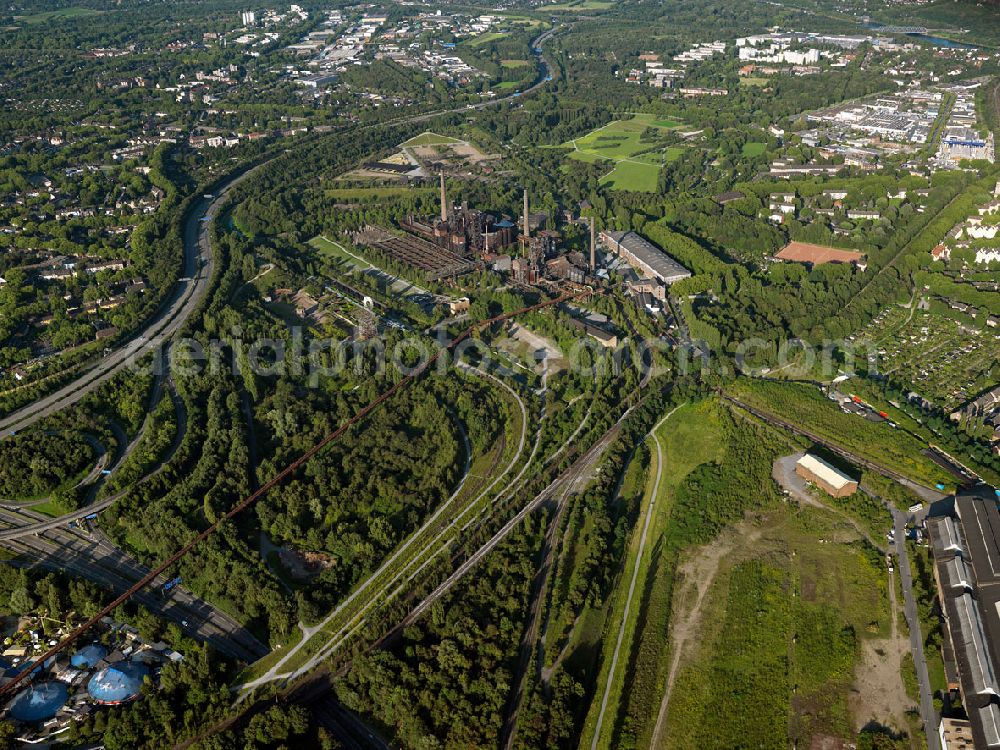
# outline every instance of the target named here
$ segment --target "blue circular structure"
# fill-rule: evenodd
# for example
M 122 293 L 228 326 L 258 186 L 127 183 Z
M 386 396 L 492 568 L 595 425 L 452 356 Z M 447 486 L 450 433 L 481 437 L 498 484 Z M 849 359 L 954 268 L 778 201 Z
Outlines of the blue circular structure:
M 68 689 L 63 683 L 52 681 L 45 681 L 30 686 L 18 693 L 9 706 L 10 716 L 16 720 L 28 723 L 34 723 L 47 720 L 55 716 L 57 712 L 66 702 L 68 698 Z
M 108 649 L 101 644 L 94 642 L 78 650 L 71 658 L 70 662 L 73 667 L 79 669 L 89 669 L 95 667 L 100 661 L 106 657 L 108 653 Z
M 138 696 L 144 679 L 148 672 L 145 666 L 132 662 L 120 662 L 104 668 L 95 674 L 88 683 L 88 692 L 95 701 L 105 704 L 117 704 L 129 701 Z

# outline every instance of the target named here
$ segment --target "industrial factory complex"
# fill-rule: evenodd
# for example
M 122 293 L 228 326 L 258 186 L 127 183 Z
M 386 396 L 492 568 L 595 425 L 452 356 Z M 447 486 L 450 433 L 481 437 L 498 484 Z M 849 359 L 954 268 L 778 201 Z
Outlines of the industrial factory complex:
M 1000 656 L 1000 513 L 995 499 L 959 493 L 952 513 L 926 520 L 934 564 L 934 571 L 944 624 L 943 656 L 948 687 L 955 697 L 959 696 L 967 714 L 967 720 L 946 718 L 942 720 L 940 732 L 943 748 L 961 748 L 960 738 L 968 737 L 975 748 L 1000 748 L 1000 683 L 997 676 L 997 667 Z
M 547 228 L 540 228 L 530 212 L 528 191 L 523 193 L 523 214 L 519 222 L 461 203 L 450 202 L 442 174 L 439 179 L 440 195 L 440 215 L 432 217 L 408 216 L 400 221 L 398 228 L 370 225 L 350 235 L 353 243 L 416 269 L 430 280 L 452 278 L 478 270 L 488 270 L 499 274 L 518 284 L 543 284 L 547 285 L 601 283 L 609 279 L 608 268 L 623 271 L 627 288 L 652 312 L 662 308 L 650 300 L 666 300 L 668 285 L 692 275 L 680 263 L 639 234 L 629 231 L 597 231 L 594 220 L 579 219 L 589 230 L 589 255 L 562 247 L 560 232 Z

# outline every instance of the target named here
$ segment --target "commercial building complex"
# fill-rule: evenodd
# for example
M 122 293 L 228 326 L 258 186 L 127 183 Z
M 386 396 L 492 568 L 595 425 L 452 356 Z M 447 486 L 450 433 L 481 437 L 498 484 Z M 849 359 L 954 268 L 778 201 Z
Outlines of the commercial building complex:
M 985 137 L 979 134 L 975 129 L 966 126 L 948 127 L 941 140 L 940 156 L 944 159 L 955 161 L 966 159 L 973 160 L 980 159 L 992 162 L 994 158 L 994 147 L 992 134 Z

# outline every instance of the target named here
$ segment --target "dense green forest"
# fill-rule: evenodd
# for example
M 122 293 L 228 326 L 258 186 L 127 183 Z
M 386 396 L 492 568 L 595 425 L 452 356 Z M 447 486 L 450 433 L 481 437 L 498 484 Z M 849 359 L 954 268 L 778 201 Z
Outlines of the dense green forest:
M 64 488 L 80 480 L 88 465 L 96 458 L 93 447 L 78 435 L 26 433 L 0 442 L 0 497 L 10 501 L 37 499 L 60 488 Z
M 171 568 L 194 595 L 230 614 L 280 655 L 354 595 L 359 603 L 329 661 L 337 700 L 405 749 L 497 746 L 517 710 L 513 748 L 575 748 L 590 736 L 621 623 L 617 620 L 655 469 L 667 475 L 651 537 L 603 737 L 616 749 L 649 746 L 671 654 L 670 628 L 684 560 L 737 525 L 782 517 L 789 537 L 723 571 L 702 658 L 686 676 L 669 732 L 691 747 L 804 745 L 822 730 L 852 736 L 844 695 L 866 636 L 883 634 L 884 559 L 859 541 L 837 549 L 877 604 L 867 620 L 813 601 L 793 564 L 792 534 L 825 536 L 831 527 L 785 502 L 772 477 L 773 460 L 802 445 L 726 401 L 733 396 L 927 485 L 955 480 L 923 453 L 932 442 L 995 481 L 1000 471 L 985 428 L 912 402 L 908 384 L 866 373 L 865 396 L 897 403 L 899 429 L 844 414 L 812 384 L 732 377 L 744 343 L 754 342 L 752 366 L 774 367 L 788 339 L 833 343 L 834 365 L 847 364 L 847 342 L 889 306 L 927 294 L 997 310 L 990 268 L 969 272 L 971 249 L 931 264 L 930 249 L 991 196 L 998 172 L 985 162 L 933 172 L 923 152 L 885 154 L 871 173 L 806 141 L 809 111 L 899 88 L 900 69 L 912 67 L 914 85 L 982 78 L 982 123 L 994 125 L 998 57 L 956 59 L 926 46 L 887 54 L 867 43 L 845 55 L 831 47 L 811 72 L 782 69 L 748 81 L 732 41 L 773 27 L 857 34 L 856 18 L 822 0 L 802 0 L 798 7 L 717 0 L 443 7 L 443 15 L 497 15 L 501 31 L 476 37 L 424 32 L 414 43 L 438 46 L 483 73 L 460 85 L 376 51 L 388 39 L 370 38 L 325 92 L 296 82 L 317 60 L 291 47 L 311 32 L 335 36 L 377 9 L 343 5 L 344 21 L 324 23 L 329 6 L 306 2 L 309 19 L 237 32 L 244 4 L 131 0 L 15 2 L 0 13 L 5 110 L 0 117 L 0 410 L 31 402 L 129 338 L 166 301 L 182 271 L 185 224 L 202 201 L 252 165 L 207 226 L 215 261 L 207 294 L 168 348 L 169 370 L 143 361 L 35 430 L 0 440 L 0 500 L 53 499 L 52 512 L 122 493 L 96 522 L 113 543 L 149 567 L 165 559 L 389 389 L 416 360 L 406 343 L 434 352 L 471 323 L 555 298 L 561 288 L 507 278 L 484 261 L 464 278 L 433 279 L 388 253 L 351 244 L 352 231 L 438 214 L 437 171 L 454 201 L 517 221 L 524 189 L 563 250 L 587 251 L 590 217 L 599 229 L 639 231 L 693 273 L 669 289 L 667 313 L 654 315 L 622 288 L 627 268 L 587 281 L 589 296 L 518 317 L 517 324 L 565 354 L 537 366 L 537 343 L 516 339 L 509 323 L 476 328 L 462 367 L 435 367 L 353 427 Z M 231 688 L 267 667 L 231 664 L 135 606 L 125 605 L 119 615 L 184 653 L 137 702 L 72 723 L 69 740 L 117 748 L 166 748 L 207 732 L 205 750 L 267 750 L 339 747 L 312 709 L 276 698 L 273 683 L 234 708 Z M 110 594 L 82 580 L 1 566 L 0 599 L 10 614 L 95 613 Z M 407 140 L 428 130 L 470 143 L 487 158 L 455 167 L 439 152 L 417 177 L 358 177 L 359 166 L 396 157 Z M 595 130 L 638 115 L 650 122 L 631 157 L 653 170 L 646 190 L 608 177 L 620 162 L 578 149 Z M 727 41 L 728 52 L 686 67 L 683 85 L 725 88 L 726 96 L 688 96 L 627 80 L 651 52 L 665 62 L 699 42 Z M 439 519 L 441 533 L 383 593 L 374 579 L 452 496 L 469 517 Z M 858 249 L 865 265 L 774 263 L 775 251 L 795 240 Z M 878 538 L 889 522 L 880 501 L 861 495 L 829 503 L 835 513 Z M 926 23 L 976 23 L 983 11 L 935 1 L 917 11 Z M 833 166 L 830 176 L 785 181 L 766 174 L 777 158 Z M 111 458 L 135 447 L 92 492 L 72 489 L 97 459 L 99 444 Z M 551 28 L 543 51 L 552 75 L 536 91 L 477 107 L 541 80 L 531 40 Z M 902 487 L 866 472 L 863 490 L 904 507 L 914 499 Z M 41 276 L 51 263 L 69 272 L 75 259 L 125 261 L 121 270 Z M 545 493 L 593 449 L 603 452 L 569 490 Z M 780 223 L 767 220 L 772 193 L 794 192 L 795 214 Z M 659 376 L 647 380 L 633 365 L 642 343 L 656 343 Z M 682 403 L 690 423 L 665 423 L 666 464 L 649 432 Z M 587 313 L 621 342 L 606 348 L 578 328 Z M 398 625 L 443 580 L 454 584 L 407 628 Z M 679 361 L 701 345 L 713 367 L 689 372 Z M 896 747 L 898 738 L 863 731 L 858 747 Z M 922 617 L 932 609 L 927 561 L 921 561 Z M 384 10 L 393 25 L 424 11 L 395 5 Z M 358 270 L 324 236 L 377 269 Z M 451 320 L 448 302 L 469 297 L 466 315 Z M 872 222 L 851 221 L 849 209 L 878 210 Z M 509 529 L 505 523 L 538 498 L 545 501 Z M 69 314 L 71 300 L 98 306 L 92 314 Z M 207 146 L 211 134 L 237 139 L 231 147 Z M 508 533 L 479 560 L 475 553 L 500 532 Z M 479 561 L 466 576 L 448 579 L 466 560 Z M 833 187 L 848 191 L 844 203 L 823 195 Z M 501 485 L 483 490 L 511 462 Z M 295 300 L 316 299 L 320 314 Z

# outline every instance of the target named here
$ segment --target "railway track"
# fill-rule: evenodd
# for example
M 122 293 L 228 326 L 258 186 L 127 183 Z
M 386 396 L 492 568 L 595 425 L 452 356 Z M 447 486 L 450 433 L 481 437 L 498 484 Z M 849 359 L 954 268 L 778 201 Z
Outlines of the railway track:
M 832 443 L 827 439 L 811 431 L 791 423 L 777 416 L 761 410 L 724 393 L 720 393 L 721 398 L 751 414 L 769 424 L 781 427 L 806 438 L 851 462 L 911 487 L 923 487 L 901 473 L 876 463 L 862 456 Z
M 101 610 L 35 660 L 31 668 L 22 672 L 0 688 L 0 700 L 11 696 L 22 682 L 30 678 L 35 669 L 70 646 L 116 608 L 134 597 L 195 548 L 218 531 L 222 526 L 254 504 L 272 489 L 292 476 L 328 445 L 338 440 L 355 425 L 363 421 L 380 406 L 420 377 L 435 364 L 445 351 L 450 352 L 481 328 L 510 320 L 517 316 L 556 305 L 581 296 L 580 294 L 568 294 L 473 324 L 451 341 L 445 349 L 439 350 L 412 373 L 405 376 L 332 432 L 327 435 L 301 456 L 228 511 L 161 563 L 144 575 L 140 579 Z

